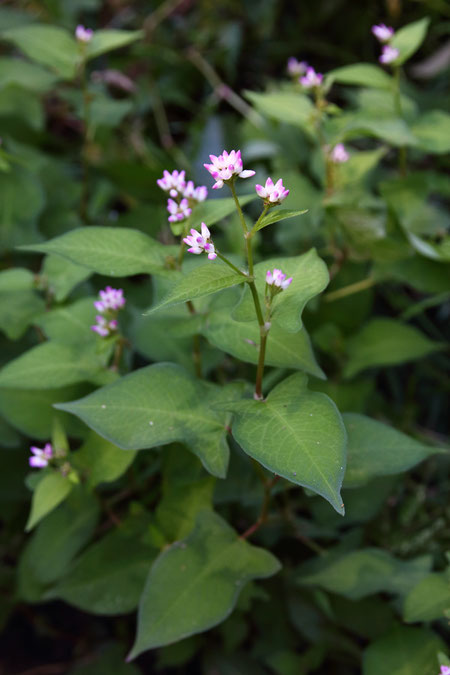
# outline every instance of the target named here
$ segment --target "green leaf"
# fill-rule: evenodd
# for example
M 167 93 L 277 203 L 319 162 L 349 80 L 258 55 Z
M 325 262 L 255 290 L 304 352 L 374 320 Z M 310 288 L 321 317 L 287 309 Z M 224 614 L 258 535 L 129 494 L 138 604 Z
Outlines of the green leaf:
M 426 17 L 411 23 L 403 27 L 396 31 L 390 43 L 394 48 L 398 49 L 400 53 L 398 57 L 395 61 L 395 65 L 401 65 L 406 61 L 419 49 L 425 38 L 430 21 L 429 17 Z
M 163 308 L 168 307 L 211 294 L 242 283 L 246 282 L 247 277 L 234 272 L 231 268 L 218 260 L 209 262 L 188 272 L 175 283 L 164 298 L 149 310 L 148 315 L 153 313 Z
M 291 376 L 275 387 L 265 401 L 243 400 L 227 404 L 227 409 L 233 412 L 233 436 L 245 452 L 274 473 L 321 495 L 340 513 L 344 512 L 340 491 L 345 471 L 346 451 L 346 436 L 344 424 L 334 403 L 325 394 L 308 391 L 306 376 L 299 373 Z
M 87 279 L 91 276 L 91 271 L 86 269 L 86 267 L 69 262 L 69 260 L 56 256 L 50 255 L 45 257 L 40 276 L 45 278 L 44 279 L 49 291 L 58 303 L 64 301 L 75 287 Z
M 12 85 L 23 88 L 36 93 L 45 93 L 54 86 L 58 79 L 56 76 L 37 65 L 18 58 L 0 57 L 0 88 L 2 89 Z
M 108 534 L 84 551 L 74 562 L 62 580 L 46 594 L 46 599 L 60 598 L 82 610 L 101 615 L 113 615 L 131 612 L 137 607 L 149 569 L 155 557 L 156 550 L 139 540 L 134 532 L 128 533 L 119 529 Z
M 103 369 L 102 361 L 97 353 L 95 344 L 81 347 L 51 341 L 39 344 L 8 363 L 0 372 L 0 388 L 47 389 L 60 387 L 75 383 L 89 380 Z
M 344 377 L 352 377 L 364 369 L 390 365 L 397 365 L 413 360 L 419 359 L 443 349 L 443 345 L 427 338 L 417 329 L 393 319 L 377 318 L 367 323 L 358 334 L 351 338 L 348 343 L 348 360 L 344 370 Z
M 450 611 L 450 577 L 448 569 L 446 573 L 436 573 L 428 575 L 417 584 L 408 594 L 405 599 L 403 611 L 404 620 L 408 623 L 422 621 L 432 621 L 447 618 Z
M 4 332 L 9 339 L 15 340 L 21 337 L 25 332 L 30 324 L 40 315 L 45 311 L 45 303 L 43 299 L 33 291 L 24 291 L 2 292 L 0 289 L 0 330 Z
M 328 271 L 324 262 L 318 257 L 315 249 L 312 249 L 305 254 L 289 258 L 274 258 L 257 264 L 254 269 L 255 283 L 261 298 L 264 294 L 266 274 L 267 269 L 280 268 L 289 277 L 293 278 L 291 285 L 274 299 L 273 322 L 286 331 L 294 333 L 302 328 L 301 314 L 307 302 L 326 288 L 329 281 Z M 232 315 L 235 320 L 244 322 L 256 320 L 250 289 L 245 287 L 242 298 L 234 310 Z
M 234 608 L 242 588 L 249 580 L 273 576 L 281 567 L 274 556 L 267 551 L 253 546 L 238 537 L 226 522 L 212 512 L 202 512 L 198 518 L 196 528 L 188 538 L 181 542 L 177 542 L 160 554 L 151 569 L 141 599 L 138 616 L 138 629 L 136 641 L 128 658 L 134 658 L 144 651 L 172 643 L 194 634 L 206 631 L 226 619 Z
M 97 499 L 81 487 L 81 485 L 73 488 L 67 499 L 49 514 L 39 525 L 28 542 L 21 556 L 18 571 L 18 588 L 20 597 L 28 602 L 36 602 L 42 599 L 43 590 L 50 584 L 54 583 L 65 574 L 71 561 L 82 547 L 88 542 L 94 532 L 99 516 L 99 507 Z
M 64 28 L 42 24 L 33 24 L 21 26 L 4 31 L 2 35 L 4 39 L 12 42 L 30 58 L 46 66 L 55 71 L 64 78 L 70 79 L 75 76 L 77 64 L 79 60 L 79 49 L 76 41 Z
M 388 633 L 371 644 L 366 649 L 363 656 L 363 666 L 362 675 L 378 675 L 385 673 L 391 675 L 437 675 L 439 666 L 437 653 L 445 648 L 442 640 L 430 631 L 422 628 L 416 628 L 399 626 L 390 629 Z
M 19 244 L 25 243 L 36 238 L 38 234 L 35 228 L 37 219 L 44 207 L 45 203 L 44 193 L 41 185 L 34 174 L 25 170 L 21 167 L 14 167 L 8 173 L 2 174 L 0 185 L 0 250 L 8 250 Z
M 163 271 L 165 262 L 166 248 L 158 242 L 152 239 L 142 232 L 125 228 L 101 227 L 91 226 L 72 230 L 43 244 L 32 245 L 21 247 L 22 249 L 36 252 L 57 254 L 76 264 L 89 269 L 94 272 L 108 276 L 118 277 L 146 273 L 150 274 Z
M 260 230 L 281 220 L 287 219 L 307 213 L 307 210 L 293 210 L 279 209 L 281 210 L 270 211 L 260 222 L 255 230 L 255 232 Z
M 443 452 L 442 449 L 424 445 L 395 429 L 363 415 L 352 413 L 344 413 L 343 417 L 348 436 L 347 461 L 347 469 L 344 482 L 344 487 L 357 487 L 365 484 L 377 476 L 398 474 L 408 470 L 435 453 Z
M 426 112 L 413 122 L 411 129 L 418 142 L 418 147 L 425 152 L 440 154 L 445 154 L 450 152 L 450 114 L 444 110 L 432 110 Z
M 340 134 L 343 140 L 351 140 L 362 135 L 372 136 L 382 140 L 395 147 L 410 146 L 416 146 L 418 143 L 410 128 L 404 120 L 396 117 L 375 117 L 363 111 L 354 113 L 348 116 L 348 122 L 342 130 Z
M 288 92 L 278 91 L 280 92 L 258 93 L 251 91 L 245 91 L 244 94 L 259 111 L 267 117 L 303 128 L 310 127 L 315 114 L 315 109 L 313 104 L 307 96 L 299 93 Z
M 89 426 L 106 439 L 126 450 L 136 450 L 155 447 L 177 441 L 185 443 L 193 453 L 199 457 L 207 470 L 220 477 L 225 477 L 227 468 L 229 452 L 225 439 L 225 417 L 210 408 L 228 392 L 211 384 L 207 384 L 192 377 L 181 368 L 171 364 L 157 364 L 136 371 L 80 400 L 55 406 L 78 416 Z
M 0 292 L 21 291 L 32 290 L 34 286 L 34 275 L 30 270 L 23 268 L 15 268 L 9 269 L 0 272 Z
M 230 307 L 223 307 L 209 313 L 202 332 L 214 346 L 230 354 L 243 361 L 255 364 L 258 362 L 259 328 L 258 323 L 244 323 L 236 321 L 230 316 Z M 268 336 L 265 364 L 273 366 L 299 369 L 322 379 L 325 375 L 315 359 L 308 334 L 304 328 L 296 333 L 289 333 L 284 330 L 274 323 Z
M 0 412 L 10 424 L 29 437 L 46 441 L 50 437 L 54 418 L 60 418 L 68 432 L 71 436 L 80 437 L 85 429 L 84 425 L 78 420 L 69 414 L 56 411 L 51 407 L 54 403 L 73 399 L 84 394 L 86 390 L 78 385 L 64 388 L 41 390 L 7 389 L 0 389 Z
M 218 199 L 209 199 L 200 203 L 194 207 L 192 215 L 189 221 L 193 227 L 197 229 L 201 222 L 205 222 L 208 227 L 236 212 L 236 206 L 233 198 L 220 198 Z M 257 193 L 248 195 L 239 195 L 239 201 L 242 207 L 254 200 L 258 199 Z
M 114 30 L 99 30 L 94 32 L 92 39 L 86 46 L 86 59 L 89 60 L 107 52 L 126 46 L 144 37 L 144 31 L 140 30 L 136 31 Z
M 430 556 L 424 556 L 408 561 L 402 561 L 395 558 L 384 550 L 373 548 L 369 548 L 361 550 L 354 551 L 329 561 L 325 558 L 321 559 L 320 570 L 298 576 L 298 580 L 301 585 L 318 586 L 330 592 L 339 594 L 354 600 L 370 595 L 381 592 L 404 595 L 422 579 L 430 570 L 432 561 Z
M 41 520 L 62 502 L 73 488 L 73 484 L 68 477 L 55 470 L 50 470 L 39 482 L 33 494 L 31 510 L 26 526 L 25 530 L 29 531 Z
M 120 448 L 93 432 L 90 432 L 84 443 L 76 453 L 73 458 L 73 463 L 81 472 L 87 476 L 87 486 L 93 487 L 101 483 L 113 482 L 123 475 L 132 463 L 135 457 L 136 453 L 132 451 L 126 451 Z
M 332 82 L 337 82 L 341 84 L 355 85 L 375 88 L 388 89 L 393 89 L 393 80 L 388 74 L 379 67 L 375 65 L 367 63 L 356 63 L 335 69 L 329 72 L 326 79 L 331 79 Z

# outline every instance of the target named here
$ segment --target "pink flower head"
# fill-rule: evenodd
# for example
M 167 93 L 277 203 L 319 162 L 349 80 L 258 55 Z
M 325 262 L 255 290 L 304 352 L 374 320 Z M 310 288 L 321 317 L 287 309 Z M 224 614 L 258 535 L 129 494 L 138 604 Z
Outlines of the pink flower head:
M 192 228 L 190 231 L 191 234 L 183 239 L 184 243 L 189 245 L 188 252 L 198 255 L 205 251 L 208 255 L 208 259 L 213 260 L 217 257 L 214 246 L 210 239 L 210 232 L 206 224 L 202 222 L 201 225 L 201 233 Z
M 97 323 L 91 326 L 92 330 L 102 337 L 108 337 L 117 330 L 118 324 L 117 319 L 109 320 L 102 315 L 97 315 L 96 318 Z
M 264 186 L 258 184 L 254 187 L 257 193 L 266 203 L 273 205 L 280 204 L 289 195 L 289 190 L 284 187 L 281 177 L 274 185 L 272 178 L 268 177 Z
M 169 193 L 172 198 L 176 198 L 179 194 L 183 194 L 184 190 L 186 186 L 185 177 L 185 171 L 177 172 L 179 171 L 175 170 L 171 173 L 165 169 L 163 173 L 163 178 L 157 180 L 157 185 L 163 190 Z
M 86 28 L 82 25 L 78 25 L 76 28 L 75 33 L 76 38 L 79 42 L 86 43 L 90 42 L 93 36 L 93 31 L 92 29 Z
M 440 668 L 440 674 L 438 675 L 450 675 L 450 667 L 445 665 L 441 665 Z
M 29 465 L 36 468 L 42 468 L 46 467 L 53 456 L 53 449 L 51 443 L 46 443 L 43 449 L 33 446 L 29 447 L 32 455 L 29 459 Z
M 343 163 L 347 161 L 350 157 L 348 153 L 345 148 L 344 144 L 340 143 L 335 145 L 331 153 L 331 160 L 335 163 Z
M 216 181 L 212 189 L 219 189 L 223 187 L 224 183 L 230 180 L 235 176 L 246 178 L 253 176 L 256 172 L 252 170 L 243 170 L 243 164 L 240 150 L 237 151 L 233 150 L 229 153 L 224 150 L 220 156 L 210 155 L 211 164 L 204 164 L 205 167 Z
M 189 206 L 189 201 L 184 197 L 179 204 L 172 199 L 168 198 L 167 209 L 170 214 L 169 219 L 168 217 L 169 222 L 179 222 L 184 220 L 190 216 L 192 210 Z
M 399 50 L 389 45 L 383 45 L 382 49 L 382 53 L 379 58 L 379 61 L 384 64 L 388 64 L 391 63 L 397 59 L 399 55 Z
M 308 67 L 304 76 L 299 79 L 300 83 L 307 89 L 315 88 L 319 87 L 322 83 L 323 79 L 323 75 L 320 73 L 316 73 L 313 67 Z
M 394 30 L 392 27 L 388 27 L 384 24 L 372 25 L 371 30 L 373 34 L 379 41 L 383 43 L 388 42 L 392 38 L 394 34 Z
M 127 300 L 123 296 L 123 289 L 115 289 L 109 286 L 99 292 L 100 301 L 94 301 L 94 307 L 100 312 L 105 312 L 109 310 L 117 311 L 123 308 Z
M 184 197 L 198 202 L 202 202 L 206 200 L 208 193 L 207 186 L 201 186 L 195 187 L 193 181 L 188 181 L 185 188 L 183 192 Z
M 274 289 L 286 290 L 292 282 L 293 278 L 286 278 L 286 274 L 283 274 L 280 269 L 274 268 L 273 271 L 268 270 L 266 274 L 266 282 L 268 286 L 276 287 Z
M 299 62 L 295 57 L 289 57 L 287 64 L 287 70 L 289 74 L 294 77 L 299 77 L 305 74 L 309 65 L 304 61 Z

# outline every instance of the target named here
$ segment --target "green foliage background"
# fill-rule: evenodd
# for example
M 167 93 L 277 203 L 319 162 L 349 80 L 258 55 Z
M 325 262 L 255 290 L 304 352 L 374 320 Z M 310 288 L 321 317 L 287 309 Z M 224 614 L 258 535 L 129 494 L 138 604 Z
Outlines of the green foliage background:
M 449 7 L 439 0 L 370 2 L 343 0 L 294 3 L 280 0 L 149 2 L 86 0 L 21 0 L 0 5 L 0 350 L 1 653 L 6 673 L 139 674 L 299 675 L 304 673 L 434 675 L 448 659 L 450 597 L 447 421 L 449 260 L 448 215 L 450 130 L 448 72 L 443 52 L 450 23 Z M 256 170 L 255 182 L 281 177 L 291 191 L 282 220 L 265 225 L 255 238 L 257 280 L 277 264 L 294 277 L 291 295 L 280 295 L 266 353 L 265 408 L 247 396 L 256 369 L 258 333 L 246 284 L 221 264 L 186 259 L 183 275 L 170 268 L 179 234 L 168 227 L 164 195 L 155 184 L 164 169 L 183 168 L 196 183 L 211 184 L 202 162 L 224 148 L 241 147 L 245 165 Z M 293 55 L 325 73 L 330 88 L 322 131 L 328 144 L 344 142 L 352 157 L 328 176 L 318 140 L 314 104 L 286 77 L 286 60 Z M 114 340 L 99 341 L 90 329 L 95 295 L 107 284 L 123 287 L 128 301 L 120 326 L 128 341 L 117 373 L 109 367 L 115 348 Z M 240 226 L 229 194 L 211 195 L 195 209 L 195 225 L 205 220 L 219 246 L 240 266 L 243 260 Z M 410 33 L 397 36 L 406 60 L 401 81 L 400 113 L 394 102 L 391 70 L 377 67 L 379 46 L 370 34 L 371 24 L 383 21 L 398 28 L 413 23 Z M 29 445 L 49 442 L 69 453 L 74 474 L 28 471 Z M 74 30 L 78 22 L 97 30 L 86 50 L 85 94 Z M 252 184 L 239 186 L 249 224 L 260 214 Z M 254 524 L 269 490 L 273 492 L 267 521 L 248 540 L 239 536 Z M 200 335 L 204 381 L 196 378 L 192 347 L 194 335 Z M 193 299 L 197 313 L 189 316 L 184 301 Z

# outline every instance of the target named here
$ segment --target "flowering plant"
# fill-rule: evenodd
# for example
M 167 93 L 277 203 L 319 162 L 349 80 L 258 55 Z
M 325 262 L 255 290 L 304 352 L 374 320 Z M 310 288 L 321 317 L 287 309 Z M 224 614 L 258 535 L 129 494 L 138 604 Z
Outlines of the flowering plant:
M 161 3 L 140 31 L 139 10 L 127 5 L 111 21 L 108 2 L 96 15 L 90 2 L 79 25 L 77 3 L 61 3 L 61 27 L 0 10 L 9 28 L 1 31 L 5 55 L 0 60 L 0 117 L 7 115 L 0 155 L 4 253 L 0 275 L 0 425 L 3 447 L 0 477 L 5 556 L 0 568 L 6 637 L 20 631 L 19 649 L 5 661 L 7 672 L 216 674 L 277 675 L 308 673 L 448 675 L 449 584 L 447 507 L 445 493 L 448 452 L 444 446 L 448 246 L 445 179 L 448 115 L 432 105 L 403 67 L 427 36 L 427 18 L 395 30 L 382 22 L 365 29 L 374 63 L 345 64 L 347 50 L 331 55 L 343 64 L 328 72 L 330 53 L 296 40 L 306 51 L 289 58 L 288 46 L 270 72 L 283 76 L 240 97 L 206 61 L 206 29 L 199 30 L 199 47 L 180 51 L 180 34 L 203 3 Z M 45 650 L 50 639 L 59 649 L 43 663 L 25 661 L 24 640 Z M 159 49 L 159 25 L 172 15 L 176 49 Z M 195 67 L 215 90 L 206 92 L 191 75 Z M 218 73 L 227 71 L 222 42 L 218 48 Z M 231 105 L 243 118 L 224 115 L 221 106 Z M 259 62 L 248 46 L 250 69 Z M 264 18 L 251 24 L 260 36 Z M 221 38 L 241 34 L 241 24 Z M 137 30 L 119 29 L 127 21 Z M 55 3 L 44 3 L 49 16 Z

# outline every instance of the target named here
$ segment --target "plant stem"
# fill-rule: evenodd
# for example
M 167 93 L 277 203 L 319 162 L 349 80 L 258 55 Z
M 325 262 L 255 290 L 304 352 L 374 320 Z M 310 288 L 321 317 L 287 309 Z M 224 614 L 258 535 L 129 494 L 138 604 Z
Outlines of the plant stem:
M 224 262 L 237 273 L 247 278 L 248 278 L 248 275 L 247 275 L 238 268 L 230 261 L 223 255 L 217 251 L 216 250 L 217 257 L 223 261 Z
M 260 514 L 255 523 L 248 528 L 240 537 L 240 539 L 244 540 L 251 536 L 257 530 L 267 521 L 269 505 L 270 504 L 271 494 L 272 489 L 279 479 L 279 475 L 275 475 L 272 480 L 264 482 L 264 497 Z
M 355 283 L 349 285 L 331 292 L 324 295 L 324 300 L 329 302 L 343 298 L 353 294 L 370 288 L 376 284 L 377 280 L 372 277 L 369 277 L 365 279 Z
M 395 110 L 398 116 L 403 119 L 404 116 L 401 101 L 400 81 L 401 73 L 401 67 L 397 65 L 394 69 L 394 104 Z M 399 150 L 398 160 L 399 172 L 401 176 L 405 176 L 407 171 L 407 150 L 405 146 L 401 146 Z
M 82 190 L 80 202 L 80 218 L 87 224 L 88 218 L 87 214 L 89 195 L 89 166 L 87 158 L 87 149 L 89 138 L 90 99 L 87 83 L 86 68 L 86 60 L 83 52 L 81 66 L 81 83 L 83 103 L 83 136 L 81 152 L 82 176 Z M 80 46 L 85 51 L 85 44 Z
M 264 371 L 265 357 L 266 347 L 268 334 L 267 330 L 263 327 L 261 327 L 261 335 L 260 340 L 259 355 L 256 378 L 255 387 L 254 397 L 257 401 L 263 399 L 262 386 L 263 375 Z
M 111 366 L 111 370 L 118 371 L 123 352 L 124 347 L 126 343 L 126 339 L 123 336 L 119 335 L 115 348 L 113 362 Z
M 263 209 L 261 213 L 250 232 L 249 235 L 251 238 L 256 233 L 258 226 L 268 211 L 270 207 L 270 205 L 269 204 L 265 204 Z
M 239 215 L 240 220 L 243 230 L 244 236 L 246 236 L 248 230 L 240 203 L 238 199 L 233 180 L 228 183 Z

